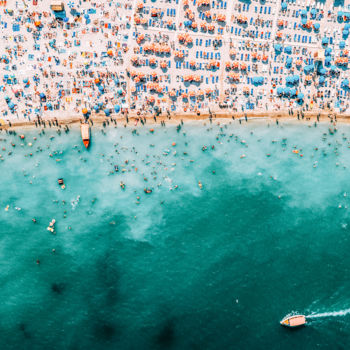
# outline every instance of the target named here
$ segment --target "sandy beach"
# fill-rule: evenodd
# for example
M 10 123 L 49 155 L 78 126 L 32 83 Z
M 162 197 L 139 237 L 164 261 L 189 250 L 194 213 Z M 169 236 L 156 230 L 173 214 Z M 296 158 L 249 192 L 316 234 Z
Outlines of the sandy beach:
M 0 54 L 1 59 L 0 68 L 3 77 L 0 86 L 0 123 L 21 125 L 39 119 L 48 121 L 55 118 L 67 124 L 89 116 L 98 123 L 103 117 L 120 119 L 127 114 L 131 119 L 137 116 L 150 119 L 155 115 L 171 115 L 173 119 L 206 118 L 211 113 L 223 117 L 240 116 L 255 117 L 267 115 L 271 118 L 289 116 L 291 111 L 299 111 L 311 117 L 318 114 L 336 114 L 339 120 L 349 116 L 349 85 L 347 37 L 350 27 L 350 16 L 345 6 L 337 6 L 329 0 L 322 4 L 310 1 L 288 3 L 275 0 L 234 4 L 221 1 L 193 0 L 121 1 L 61 1 L 55 8 L 50 0 L 21 1 L 9 0 L 0 2 L 1 9 L 0 28 L 4 46 Z

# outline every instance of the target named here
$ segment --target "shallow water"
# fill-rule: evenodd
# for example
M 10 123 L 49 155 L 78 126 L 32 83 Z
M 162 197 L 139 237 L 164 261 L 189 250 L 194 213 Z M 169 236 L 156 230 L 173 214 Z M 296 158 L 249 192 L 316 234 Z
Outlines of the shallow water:
M 106 135 L 94 127 L 92 147 L 87 151 L 83 148 L 78 130 L 58 136 L 54 130 L 46 129 L 46 134 L 40 137 L 36 130 L 28 132 L 24 141 L 13 135 L 0 134 L 3 160 L 0 164 L 1 177 L 0 218 L 0 301 L 0 349 L 154 349 L 163 348 L 184 349 L 219 349 L 344 348 L 350 341 L 350 281 L 348 277 L 350 262 L 350 233 L 348 209 L 350 192 L 349 170 L 350 162 L 349 126 L 341 125 L 333 136 L 328 133 L 328 125 L 272 125 L 256 122 L 241 125 L 236 121 L 229 125 L 185 126 L 178 133 L 176 127 L 156 128 L 152 136 L 148 128 L 140 128 L 133 134 L 131 128 L 109 128 Z M 302 330 L 292 331 L 280 327 L 279 320 L 291 311 L 313 316 Z M 54 217 L 57 221 L 54 235 L 45 228 Z M 62 191 L 56 182 L 59 177 L 64 177 L 66 189 Z M 152 194 L 144 194 L 144 187 L 153 189 Z M 120 186 L 121 180 L 125 183 L 125 191 Z M 201 191 L 198 180 L 204 185 Z

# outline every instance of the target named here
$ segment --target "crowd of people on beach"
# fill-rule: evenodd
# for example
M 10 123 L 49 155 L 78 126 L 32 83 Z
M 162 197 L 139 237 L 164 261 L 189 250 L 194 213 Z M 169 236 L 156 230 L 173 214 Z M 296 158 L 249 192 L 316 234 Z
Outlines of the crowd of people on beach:
M 62 8 L 58 11 L 52 5 L 55 1 L 32 0 L 9 0 L 0 2 L 0 24 L 2 45 L 0 50 L 0 122 L 56 118 L 60 119 L 85 115 L 99 115 L 107 117 L 124 114 L 143 116 L 164 113 L 193 114 L 211 111 L 246 112 L 285 112 L 290 108 L 316 111 L 325 110 L 338 113 L 347 113 L 349 92 L 347 39 L 350 27 L 350 12 L 327 1 L 325 7 L 315 3 L 302 7 L 299 3 L 274 0 L 240 2 L 236 4 L 219 0 L 169 0 L 107 1 L 97 0 L 61 1 Z

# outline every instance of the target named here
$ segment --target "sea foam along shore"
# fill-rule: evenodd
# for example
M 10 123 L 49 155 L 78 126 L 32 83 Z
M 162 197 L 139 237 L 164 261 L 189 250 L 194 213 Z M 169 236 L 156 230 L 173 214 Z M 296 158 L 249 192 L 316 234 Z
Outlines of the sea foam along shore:
M 237 113 L 229 112 L 211 113 L 212 122 L 221 119 L 243 119 L 247 118 L 262 119 L 275 122 L 277 120 L 292 121 L 297 119 L 297 115 L 292 116 L 286 111 L 278 111 L 274 112 L 249 112 L 245 113 L 243 112 Z M 163 121 L 167 124 L 178 124 L 182 122 L 202 121 L 210 119 L 210 113 L 193 114 L 187 113 L 175 114 L 173 113 L 169 116 L 162 114 L 156 117 L 150 115 L 142 116 L 142 119 L 146 118 L 147 125 L 158 124 Z M 304 111 L 304 117 L 299 120 L 316 121 L 319 114 L 319 121 L 328 121 L 332 122 L 337 121 L 348 123 L 350 122 L 350 114 L 338 114 L 319 111 Z M 93 116 L 89 118 L 94 124 L 101 125 L 107 121 L 112 119 L 118 123 L 133 125 L 133 126 L 142 125 L 139 121 L 141 117 L 132 113 L 127 115 L 129 116 L 107 117 L 101 114 Z M 35 126 L 35 120 L 20 119 L 9 121 L 4 119 L 2 124 L 0 124 L 0 129 L 31 127 Z M 72 117 L 54 118 L 46 117 L 40 120 L 46 123 L 56 121 L 60 125 L 67 125 L 78 124 L 84 120 L 84 116 L 70 116 Z

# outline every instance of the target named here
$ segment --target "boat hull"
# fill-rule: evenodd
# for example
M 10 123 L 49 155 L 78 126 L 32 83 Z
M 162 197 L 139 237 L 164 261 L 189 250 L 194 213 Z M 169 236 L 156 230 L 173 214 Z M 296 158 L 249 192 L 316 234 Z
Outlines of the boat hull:
M 85 123 L 81 125 L 81 134 L 83 143 L 86 148 L 88 148 L 90 143 L 90 128 L 89 124 Z
M 86 148 L 88 148 L 90 143 L 90 140 L 83 140 L 83 143 Z
M 306 324 L 306 317 L 303 315 L 293 315 L 295 316 L 286 317 L 281 321 L 280 322 L 281 325 L 287 327 L 293 328 L 302 326 Z

